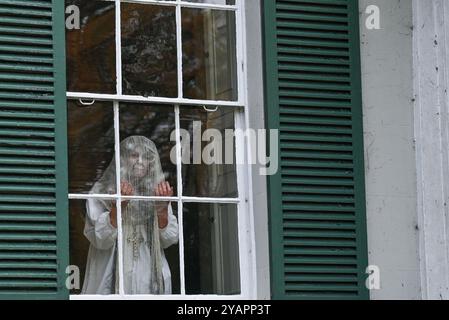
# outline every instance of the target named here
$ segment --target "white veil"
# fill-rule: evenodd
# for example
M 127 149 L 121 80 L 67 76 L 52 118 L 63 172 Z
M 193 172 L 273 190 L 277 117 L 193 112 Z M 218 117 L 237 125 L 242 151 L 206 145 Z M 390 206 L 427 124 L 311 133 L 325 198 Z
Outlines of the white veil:
M 161 182 L 165 180 L 156 146 L 150 139 L 142 136 L 132 136 L 123 140 L 120 144 L 120 162 L 121 166 L 120 173 L 121 175 L 120 180 L 131 184 L 134 190 L 134 195 L 143 196 L 154 196 L 156 186 Z M 148 244 L 151 254 L 151 264 L 148 269 L 151 274 L 151 282 L 149 290 L 151 294 L 160 294 L 164 293 L 164 284 L 162 270 L 162 248 L 160 242 L 158 221 L 156 212 L 154 202 L 150 201 L 136 200 L 131 200 L 122 212 L 122 221 L 124 228 L 128 226 L 134 227 L 138 225 L 144 225 L 147 233 Z M 102 176 L 94 185 L 90 193 L 101 194 L 116 194 L 116 175 L 115 156 Z M 104 206 L 105 210 L 110 211 L 115 200 L 95 200 L 100 202 Z M 117 271 L 115 272 L 116 278 L 116 284 L 118 283 Z M 116 291 L 119 289 L 116 285 Z

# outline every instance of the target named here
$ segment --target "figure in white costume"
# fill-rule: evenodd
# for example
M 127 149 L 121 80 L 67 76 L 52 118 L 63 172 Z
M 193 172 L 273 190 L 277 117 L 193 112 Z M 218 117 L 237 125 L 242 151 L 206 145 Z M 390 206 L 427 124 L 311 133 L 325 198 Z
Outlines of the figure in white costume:
M 171 294 L 171 273 L 163 250 L 178 242 L 178 224 L 169 203 L 138 200 L 122 201 L 123 259 L 124 290 L 125 294 Z M 117 211 L 114 200 L 107 200 L 89 199 L 86 206 L 87 210 L 86 221 L 84 233 L 90 242 L 90 245 L 82 294 L 113 294 L 118 293 L 119 287 L 117 235 Z M 168 197 L 173 195 L 173 189 L 164 178 L 157 149 L 152 141 L 142 136 L 132 136 L 122 141 L 120 145 L 121 151 L 121 189 L 124 196 L 136 195 L 143 196 L 161 196 Z M 98 194 L 114 194 L 116 185 L 115 170 L 115 160 L 114 158 L 102 177 L 95 184 L 90 193 Z

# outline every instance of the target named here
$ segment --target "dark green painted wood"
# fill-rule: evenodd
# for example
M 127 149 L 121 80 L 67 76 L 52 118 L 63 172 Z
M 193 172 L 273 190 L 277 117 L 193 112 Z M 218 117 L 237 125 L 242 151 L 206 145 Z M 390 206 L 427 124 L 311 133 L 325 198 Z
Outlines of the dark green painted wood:
M 0 217 L 0 299 L 68 299 L 69 293 L 65 286 L 65 270 L 69 261 L 68 257 L 67 138 L 65 54 L 65 33 L 64 0 L 16 0 L 0 0 Z
M 369 299 L 369 293 L 365 286 L 367 261 L 362 114 L 358 7 L 357 0 L 269 0 L 263 1 L 266 105 L 267 128 L 280 130 L 279 153 L 280 171 L 268 179 L 270 224 L 271 273 L 272 295 L 274 299 Z

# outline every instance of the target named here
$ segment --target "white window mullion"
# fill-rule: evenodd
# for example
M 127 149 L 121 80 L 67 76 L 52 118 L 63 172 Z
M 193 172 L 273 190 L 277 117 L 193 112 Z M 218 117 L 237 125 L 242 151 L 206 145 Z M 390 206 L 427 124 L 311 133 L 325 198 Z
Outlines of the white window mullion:
M 216 198 L 200 197 L 182 196 L 182 201 L 185 203 L 203 203 L 224 204 L 235 204 L 240 202 L 240 198 Z
M 81 92 L 67 92 L 66 97 L 73 100 L 84 99 L 104 101 L 136 102 L 148 103 L 167 104 L 171 106 L 174 104 L 177 104 L 191 106 L 218 106 L 227 108 L 230 107 L 242 107 L 243 103 L 236 101 L 207 100 L 195 99 L 177 98 L 155 97 L 148 97 L 127 95 L 109 94 L 104 94 Z
M 238 6 L 239 5 L 227 5 L 223 4 L 203 3 L 199 3 L 183 1 L 178 1 L 181 3 L 182 7 L 196 8 L 205 9 L 209 9 L 226 10 L 233 11 L 237 10 Z
M 129 200 L 157 201 L 169 201 L 176 202 L 181 200 L 185 203 L 205 203 L 228 204 L 236 204 L 240 202 L 240 198 L 224 198 L 204 197 L 182 196 L 167 197 L 145 196 L 133 195 L 135 196 L 121 196 L 122 201 Z M 100 199 L 116 199 L 119 195 L 109 194 L 93 194 L 87 193 L 85 194 L 69 194 L 69 199 L 74 200 Z
M 244 103 L 246 96 L 245 89 L 244 91 L 245 86 L 244 67 L 245 69 L 244 60 L 244 56 L 243 52 L 244 40 L 243 42 L 244 32 L 241 31 L 244 30 L 243 25 L 242 15 L 243 15 L 242 9 L 242 5 L 239 0 L 236 0 L 237 9 L 235 12 L 235 21 L 236 25 L 235 32 L 236 45 L 237 65 L 237 86 L 238 98 L 239 104 L 247 106 Z
M 93 194 L 88 193 L 84 194 L 69 194 L 68 197 L 71 200 L 86 200 L 90 199 L 109 200 L 114 200 L 118 197 L 117 196 L 116 194 Z
M 116 12 L 115 22 L 116 22 L 115 34 L 116 44 L 116 76 L 117 86 L 116 84 L 117 91 L 117 95 L 122 95 L 122 82 L 123 84 L 122 77 L 122 63 L 121 40 L 121 1 L 119 0 L 115 0 Z
M 183 59 L 182 36 L 182 10 L 178 0 L 177 0 L 176 13 L 176 27 L 177 49 L 177 62 L 178 84 L 178 98 L 181 99 L 183 98 Z
M 121 167 L 120 158 L 120 139 L 119 104 L 118 102 L 114 102 L 114 118 L 115 140 L 115 152 L 116 186 L 118 196 L 116 201 L 117 215 L 117 244 L 118 256 L 119 294 L 123 297 L 125 293 L 124 291 L 123 264 L 123 240 L 122 225 L 121 194 L 121 182 L 120 165 Z
M 120 105 L 118 101 L 114 101 L 114 119 L 115 141 L 116 178 L 117 193 L 118 195 L 116 206 L 117 210 L 117 226 L 118 230 L 117 237 L 118 255 L 119 295 L 124 297 L 125 293 L 124 287 L 123 256 L 123 238 L 121 198 L 121 187 L 120 152 Z M 121 0 L 115 0 L 115 24 L 116 54 L 116 81 L 117 95 L 122 95 L 122 65 L 121 42 Z
M 185 274 L 184 251 L 183 214 L 183 205 L 182 196 L 183 192 L 182 169 L 182 157 L 180 127 L 180 109 L 179 105 L 175 105 L 175 111 L 176 143 L 177 177 L 177 187 L 178 195 L 180 198 L 178 202 L 178 224 L 179 228 L 178 233 L 179 252 L 180 288 L 180 295 L 186 295 L 185 286 Z

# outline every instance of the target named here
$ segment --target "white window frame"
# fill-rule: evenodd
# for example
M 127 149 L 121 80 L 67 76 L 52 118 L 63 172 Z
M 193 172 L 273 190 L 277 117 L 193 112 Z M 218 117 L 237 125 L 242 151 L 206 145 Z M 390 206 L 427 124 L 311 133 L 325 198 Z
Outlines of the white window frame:
M 96 198 L 116 200 L 117 205 L 119 273 L 123 274 L 123 241 L 120 204 L 122 200 L 163 200 L 178 203 L 179 240 L 180 294 L 164 295 L 128 295 L 124 294 L 123 275 L 119 280 L 120 293 L 111 295 L 70 295 L 70 300 L 182 300 L 186 299 L 193 300 L 207 299 L 211 300 L 256 299 L 257 295 L 256 271 L 255 260 L 254 222 L 252 196 L 252 189 L 250 141 L 246 135 L 242 137 L 237 134 L 235 143 L 238 198 L 187 197 L 182 195 L 182 172 L 180 130 L 180 106 L 216 106 L 235 109 L 234 114 L 236 130 L 244 130 L 249 127 L 248 109 L 247 82 L 246 32 L 245 5 L 244 0 L 235 0 L 235 5 L 225 5 L 205 3 L 197 3 L 180 0 L 169 1 L 159 0 L 104 0 L 115 2 L 116 36 L 116 75 L 117 87 L 116 94 L 102 94 L 79 92 L 67 92 L 67 100 L 74 100 L 109 101 L 113 102 L 115 138 L 115 154 L 120 154 L 120 139 L 119 104 L 129 102 L 167 104 L 175 110 L 177 139 L 176 143 L 177 165 L 177 196 L 167 197 L 122 196 L 120 188 L 120 158 L 116 156 L 116 168 L 117 190 L 118 194 L 114 195 L 82 194 L 69 194 L 69 200 L 86 200 Z M 176 8 L 176 26 L 178 73 L 178 98 L 132 96 L 123 94 L 122 85 L 121 32 L 121 2 L 171 6 Z M 225 295 L 207 294 L 187 295 L 185 289 L 184 250 L 183 230 L 183 203 L 237 204 L 238 224 L 240 283 L 241 293 L 237 295 Z M 201 100 L 184 98 L 183 92 L 181 11 L 184 7 L 203 9 L 214 9 L 234 11 L 236 24 L 237 84 L 238 101 Z
M 413 28 L 414 90 L 414 135 L 417 172 L 417 212 L 420 270 L 421 298 L 427 300 L 442 300 L 449 299 L 449 224 L 447 200 L 449 196 L 449 122 L 449 96 L 447 90 L 449 86 L 449 64 L 448 60 L 449 44 L 449 2 L 442 0 L 430 0 L 425 2 L 413 0 L 413 25 L 418 27 Z

